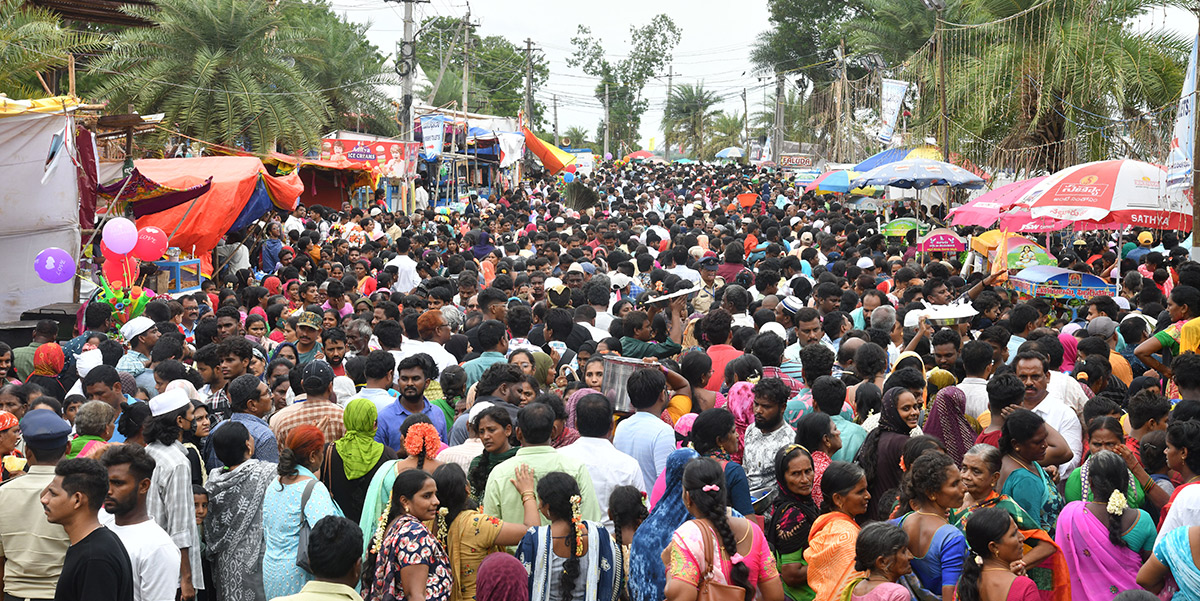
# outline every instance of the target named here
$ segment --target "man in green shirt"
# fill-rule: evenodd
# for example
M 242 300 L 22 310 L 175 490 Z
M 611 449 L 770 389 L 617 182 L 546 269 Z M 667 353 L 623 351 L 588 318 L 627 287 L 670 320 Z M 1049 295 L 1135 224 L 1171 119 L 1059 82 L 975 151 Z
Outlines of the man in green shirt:
M 624 319 L 624 336 L 621 340 L 621 355 L 630 358 L 668 358 L 682 352 L 683 315 L 686 307 L 686 295 L 682 295 L 670 301 L 670 323 L 668 332 L 669 340 L 662 342 L 652 341 L 652 324 L 654 316 L 658 313 L 660 304 L 651 304 L 649 312 L 635 311 L 628 313 Z
M 13 367 L 19 380 L 24 381 L 29 378 L 33 370 L 33 359 L 37 348 L 46 343 L 54 342 L 58 333 L 58 323 L 52 320 L 40 320 L 35 327 L 31 343 L 26 346 L 13 349 Z
M 539 478 L 551 472 L 563 472 L 575 479 L 579 485 L 581 500 L 581 512 L 583 519 L 600 522 L 602 518 L 591 477 L 586 465 L 575 459 L 562 455 L 550 445 L 554 427 L 555 413 L 549 405 L 535 402 L 525 406 L 518 412 L 516 433 L 522 445 L 515 455 L 496 466 L 491 473 L 485 486 L 483 512 L 506 522 L 522 523 L 524 519 L 524 509 L 521 494 L 511 482 L 514 478 L 517 466 L 524 464 L 532 468 L 535 478 Z M 541 515 L 542 525 L 548 524 L 549 520 Z

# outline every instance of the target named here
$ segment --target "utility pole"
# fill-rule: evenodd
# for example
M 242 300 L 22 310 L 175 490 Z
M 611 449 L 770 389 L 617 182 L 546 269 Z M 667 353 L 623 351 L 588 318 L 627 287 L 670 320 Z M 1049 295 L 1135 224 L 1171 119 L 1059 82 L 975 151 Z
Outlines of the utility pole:
M 395 70 L 402 79 L 402 97 L 399 116 L 403 139 L 407 141 L 413 141 L 415 127 L 413 121 L 413 77 L 415 69 L 415 55 L 413 5 L 419 2 L 427 2 L 431 0 L 384 0 L 391 2 L 402 2 L 404 6 L 403 37 L 396 61 Z
M 556 145 L 560 144 L 561 140 L 559 133 L 558 119 L 557 114 L 557 94 L 552 94 L 553 102 L 553 110 L 554 132 L 554 140 Z
M 526 73 L 525 112 L 525 118 L 529 128 L 531 133 L 533 128 L 532 114 L 533 110 L 532 76 L 533 78 L 532 61 L 533 40 L 527 38 L 525 41 L 526 47 L 525 51 Z M 533 157 L 527 146 L 525 160 L 527 172 L 532 172 L 533 162 Z
M 608 82 L 605 82 L 605 97 L 604 104 L 605 116 L 604 121 L 605 125 L 604 146 L 604 152 L 607 156 L 609 152 L 610 144 L 610 132 L 611 128 L 610 117 L 609 88 Z
M 745 134 L 745 142 L 743 150 L 743 155 L 748 158 L 749 157 L 750 143 L 750 132 L 748 122 L 748 110 L 747 89 L 744 87 L 741 95 L 743 101 L 744 109 L 744 113 L 743 117 Z
M 671 138 L 670 134 L 671 124 L 668 120 L 664 119 L 664 159 L 670 164 L 670 148 Z M 669 110 L 670 106 L 673 83 L 673 64 L 669 66 L 668 77 L 668 83 L 666 105 L 665 109 Z
M 782 72 L 776 72 L 776 93 L 775 114 L 771 150 L 771 159 L 778 165 L 781 158 L 780 157 L 782 146 L 784 111 L 785 79 Z
M 469 9 L 464 18 L 464 41 L 463 50 L 464 58 L 462 88 L 462 109 L 465 121 L 468 108 L 469 76 L 470 66 L 470 51 L 472 40 L 471 31 L 470 14 Z

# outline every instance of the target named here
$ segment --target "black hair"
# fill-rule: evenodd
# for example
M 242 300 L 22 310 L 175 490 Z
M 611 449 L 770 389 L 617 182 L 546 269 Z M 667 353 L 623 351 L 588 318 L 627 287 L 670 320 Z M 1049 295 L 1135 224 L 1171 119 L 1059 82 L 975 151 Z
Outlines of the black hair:
M 818 377 L 832 375 L 832 369 L 836 359 L 835 353 L 823 344 L 811 344 L 800 349 L 799 354 L 801 364 L 803 380 L 807 382 L 815 381 Z
M 833 498 L 835 494 L 845 496 L 867 477 L 861 467 L 854 463 L 838 461 L 832 461 L 822 475 L 821 484 L 821 490 L 823 497 L 822 512 L 826 513 L 834 509 Z
M 1173 422 L 1167 428 L 1167 442 L 1173 447 L 1186 449 L 1188 451 L 1184 462 L 1187 468 L 1194 474 L 1200 474 L 1200 421 L 1192 420 Z
M 901 513 L 907 513 L 912 507 L 913 502 L 926 500 L 931 493 L 935 493 L 942 488 L 946 478 L 947 468 L 953 467 L 957 470 L 954 460 L 944 453 L 929 452 L 926 448 L 908 467 L 901 482 L 898 505 Z
M 579 486 L 575 479 L 566 473 L 555 471 L 546 474 L 539 479 L 536 492 L 540 501 L 545 504 L 550 518 L 569 522 L 581 519 L 576 516 L 576 506 L 572 503 L 571 498 L 580 495 Z M 566 540 L 569 552 L 559 582 L 559 600 L 564 601 L 572 601 L 575 583 L 580 574 L 579 561 L 577 552 L 580 536 L 576 534 L 567 536 Z M 598 544 L 595 540 L 589 544 Z
M 1007 454 L 1013 452 L 1015 443 L 1027 441 L 1035 435 L 1038 429 L 1042 427 L 1045 423 L 1044 419 L 1032 411 L 1022 408 L 1017 408 L 1006 418 L 1001 430 L 1001 437 L 999 443 L 999 448 L 1002 453 Z
M 56 476 L 62 477 L 62 487 L 69 496 L 81 492 L 87 499 L 87 505 L 91 512 L 97 512 L 101 508 L 108 491 L 108 471 L 98 460 L 87 458 L 76 458 L 62 461 L 57 464 L 54 472 Z
M 1124 493 L 1128 490 L 1130 473 L 1123 459 L 1112 451 L 1105 450 L 1091 455 L 1087 461 L 1088 481 L 1091 488 L 1091 497 L 1097 501 L 1107 503 L 1114 491 Z M 1118 547 L 1129 548 L 1122 538 L 1122 513 L 1115 514 L 1110 512 L 1106 524 L 1109 534 L 1109 542 Z
M 489 366 L 480 377 L 477 383 L 476 390 L 477 397 L 492 395 L 502 384 L 518 384 L 525 381 L 525 375 L 521 368 L 510 364 L 501 362 Z
M 437 494 L 440 506 L 437 521 L 436 535 L 444 548 L 449 548 L 448 542 L 448 530 L 462 511 L 476 508 L 477 504 L 468 492 L 468 482 L 467 475 L 459 464 L 450 461 L 438 467 L 432 475 L 437 485 Z
M 404 510 L 402 499 L 406 498 L 411 499 L 425 486 L 427 481 L 433 479 L 431 475 L 421 470 L 403 470 L 397 474 L 391 492 L 388 515 L 383 517 L 382 524 L 376 527 L 385 531 L 391 522 L 401 515 Z M 368 552 L 364 561 L 361 576 L 362 587 L 368 588 L 375 578 L 375 567 L 379 550 L 376 546 L 374 540 L 381 540 L 384 534 L 377 530 L 370 533 L 373 539 L 368 548 Z
M 707 353 L 697 350 L 686 353 L 680 360 L 680 373 L 689 383 L 694 388 L 703 388 L 707 383 L 704 378 L 712 369 L 712 359 Z
M 227 388 L 229 399 L 229 403 L 231 411 L 237 413 L 245 413 L 250 400 L 258 398 L 258 387 L 261 382 L 258 377 L 251 374 L 247 373 L 239 376 L 232 381 L 228 383 Z
M 636 409 L 646 409 L 657 403 L 666 387 L 666 377 L 660 369 L 646 367 L 636 370 L 629 378 L 626 383 L 626 390 L 632 405 Z
M 967 343 L 963 345 L 961 355 L 964 369 L 967 375 L 975 376 L 979 376 L 986 372 L 987 367 L 993 363 L 994 357 L 994 348 L 988 343 L 976 340 Z
M 87 388 L 99 383 L 103 383 L 107 386 L 112 387 L 120 382 L 120 378 L 116 369 L 111 366 L 102 364 L 91 369 L 83 378 L 82 382 L 85 392 Z M 127 394 L 132 391 L 123 391 Z
M 144 440 L 148 443 L 157 442 L 165 446 L 170 446 L 178 439 L 182 430 L 178 424 L 177 419 L 186 415 L 191 408 L 190 403 L 180 408 L 158 416 L 153 416 L 143 424 L 143 430 Z
M 1130 425 L 1135 429 L 1141 428 L 1151 419 L 1161 420 L 1170 414 L 1171 408 L 1170 401 L 1160 394 L 1156 394 L 1153 390 L 1141 390 L 1129 400 L 1128 411 Z
M 921 435 L 919 436 L 912 436 L 903 444 L 901 452 L 901 457 L 905 466 L 912 466 L 917 458 L 931 451 L 935 451 L 939 453 L 945 453 L 945 447 L 943 442 L 939 439 L 935 437 L 927 435 Z
M 731 412 L 723 408 L 715 408 L 701 412 L 694 421 L 690 437 L 694 449 L 701 455 L 705 455 L 718 449 L 720 439 L 726 436 L 735 429 L 735 418 Z
M 727 481 L 721 464 L 711 458 L 701 457 L 690 460 L 684 469 L 682 480 L 682 486 L 689 496 L 692 504 L 699 515 L 711 523 L 726 557 L 731 557 L 737 554 L 737 541 L 726 517 L 728 493 Z M 750 601 L 755 595 L 756 589 L 749 581 L 749 567 L 743 562 L 733 564 L 730 583 L 745 589 L 745 601 Z M 716 490 L 707 490 L 713 486 L 717 486 Z
M 1139 442 L 1140 457 L 1147 472 L 1153 474 L 1165 472 L 1167 468 L 1165 449 L 1168 433 L 1164 430 L 1156 430 L 1145 434 Z
M 534 402 L 523 407 L 518 411 L 517 426 L 520 430 L 522 438 L 527 445 L 539 445 L 548 443 L 552 435 L 556 416 L 553 408 L 546 404 Z
M 310 530 L 307 549 L 312 572 L 317 578 L 330 580 L 344 577 L 353 569 L 361 554 L 363 546 L 363 534 L 357 523 L 341 516 L 329 515 L 320 519 Z
M 820 412 L 831 415 L 837 415 L 841 413 L 845 401 L 847 386 L 841 379 L 830 376 L 821 376 L 811 383 L 813 403 Z
M 787 402 L 792 395 L 790 388 L 779 378 L 771 377 L 760 379 L 754 386 L 752 390 L 755 397 L 763 399 L 770 402 L 774 405 L 781 407 L 786 406 Z
M 987 382 L 986 389 L 988 396 L 989 411 L 993 415 L 999 415 L 1004 408 L 1020 403 L 1024 397 L 1025 389 L 1024 385 L 1014 373 L 1005 373 L 993 377 Z
M 142 433 L 146 422 L 151 418 L 151 412 L 148 403 L 139 402 L 131 403 L 123 402 L 121 405 L 122 411 L 118 421 L 116 430 L 127 439 L 133 438 Z
M 593 393 L 584 396 L 577 401 L 575 410 L 576 416 L 576 427 L 581 437 L 602 438 L 606 437 L 611 430 L 614 410 L 612 404 L 604 394 Z
M 237 421 L 231 421 L 211 433 L 211 444 L 218 460 L 227 467 L 239 465 L 244 462 L 247 456 L 250 437 L 248 429 L 241 423 Z
M 144 448 L 134 444 L 113 445 L 104 452 L 101 459 L 106 468 L 118 465 L 128 465 L 131 473 L 138 481 L 150 479 L 155 468 L 156 461 Z
M 803 446 L 811 452 L 820 450 L 824 438 L 832 433 L 832 421 L 829 414 L 819 411 L 807 413 L 797 421 L 795 429 L 795 443 Z
M 902 528 L 888 522 L 874 522 L 863 527 L 856 540 L 854 569 L 858 571 L 869 571 L 873 570 L 878 559 L 893 555 L 908 546 L 909 537 Z
M 469 475 L 469 480 L 474 496 L 478 499 L 482 498 L 487 481 L 491 471 L 495 464 L 489 458 L 490 453 L 485 449 L 481 453 L 479 460 L 472 463 Z M 472 425 L 478 432 L 479 425 L 483 418 L 490 418 L 503 428 L 512 426 L 511 418 L 507 410 L 499 406 L 493 406 L 482 410 L 476 416 Z M 510 444 L 513 442 L 510 436 Z
M 992 555 L 988 544 L 998 542 L 1006 535 L 1013 523 L 1012 518 L 1006 509 L 999 507 L 989 507 L 977 511 L 967 523 L 964 530 L 970 553 L 963 566 L 963 570 L 957 586 L 956 598 L 962 601 L 982 601 L 979 589 L 982 571 L 982 558 Z
M 855 353 L 854 360 L 854 369 L 856 374 L 864 380 L 869 380 L 878 375 L 887 372 L 887 352 L 879 345 L 872 342 L 867 342 L 860 346 Z
M 609 518 L 613 522 L 614 536 L 617 546 L 622 548 L 625 543 L 622 539 L 622 529 L 626 526 L 639 526 L 648 516 L 648 512 L 645 502 L 644 495 L 637 487 L 630 485 L 622 485 L 614 488 L 609 497 L 608 508 Z

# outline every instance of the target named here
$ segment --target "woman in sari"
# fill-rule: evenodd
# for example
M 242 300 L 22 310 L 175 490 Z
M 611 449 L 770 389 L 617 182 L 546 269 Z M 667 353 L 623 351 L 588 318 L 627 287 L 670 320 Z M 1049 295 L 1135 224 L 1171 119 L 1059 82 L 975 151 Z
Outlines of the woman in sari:
M 634 534 L 630 548 L 630 573 L 628 585 L 630 597 L 633 601 L 662 601 L 666 584 L 665 567 L 660 553 L 670 542 L 675 530 L 692 517 L 683 502 L 682 491 L 683 472 L 689 461 L 700 455 L 692 448 L 682 448 L 671 453 L 668 457 L 665 470 L 660 479 L 664 481 L 664 493 L 660 501 L 654 505 L 648 516 Z
M 823 496 L 820 490 L 821 477 L 832 461 L 832 456 L 842 448 L 841 434 L 836 425 L 827 414 L 818 411 L 809 413 L 800 418 L 796 425 L 795 442 L 811 452 L 811 459 L 813 472 L 812 497 L 813 502 L 819 507 L 823 502 Z
M 1107 416 L 1094 417 L 1088 427 L 1089 454 L 1105 450 L 1115 452 L 1127 462 L 1129 486 L 1123 492 L 1129 507 L 1142 509 L 1147 503 L 1147 492 L 1150 496 L 1156 507 L 1162 507 L 1169 499 L 1169 494 L 1159 487 L 1151 485 L 1143 487 L 1143 483 L 1152 484 L 1152 479 L 1145 469 L 1124 445 L 1124 431 L 1118 419 Z M 1084 500 L 1089 501 L 1105 499 L 1095 496 L 1090 487 L 1088 473 L 1091 468 L 1085 457 L 1085 461 L 1079 469 L 1073 470 L 1066 483 L 1064 496 L 1068 502 Z
M 263 501 L 267 488 L 276 477 L 276 464 L 253 459 L 254 441 L 245 426 L 239 422 L 229 422 L 212 434 L 212 445 L 217 456 L 226 467 L 212 470 L 205 487 L 208 492 L 208 513 L 204 520 L 205 553 L 211 562 L 216 598 L 232 601 L 263 601 L 267 599 L 264 589 L 262 566 L 263 543 Z
M 724 471 L 728 487 L 726 494 L 729 500 L 729 505 L 742 515 L 752 515 L 754 511 L 750 496 L 749 482 L 743 467 L 731 457 L 738 444 L 739 440 L 734 417 L 729 411 L 722 409 L 711 409 L 700 414 L 694 422 L 691 434 L 692 445 L 700 455 L 716 459 Z
M 857 461 L 862 467 L 871 488 L 869 515 L 878 515 L 880 511 L 878 498 L 886 492 L 899 486 L 902 475 L 900 464 L 903 448 L 917 424 L 920 409 L 918 400 L 910 390 L 896 386 L 886 391 L 883 398 L 881 418 L 877 428 L 869 432 L 858 454 Z
M 26 379 L 26 383 L 31 383 L 39 385 L 45 393 L 61 402 L 65 398 L 67 390 L 60 378 L 65 362 L 65 356 L 59 344 L 51 342 L 40 345 L 34 352 L 33 369 L 30 376 Z
M 551 522 L 547 525 L 529 529 L 517 546 L 516 556 L 529 570 L 530 601 L 618 601 L 624 588 L 621 549 L 600 522 L 585 521 L 580 515 L 580 490 L 574 478 L 562 472 L 551 472 L 540 477 L 536 489 L 540 512 Z
M 909 601 L 912 597 L 908 588 L 896 582 L 903 576 L 912 573 L 911 561 L 913 556 L 909 550 L 909 536 L 900 528 L 890 523 L 877 522 L 866 525 L 856 541 L 855 569 L 869 575 L 854 580 L 849 584 L 841 597 L 841 601 Z
M 362 519 L 363 504 L 367 491 L 376 472 L 383 464 L 398 459 L 395 451 L 374 440 L 376 431 L 377 409 L 373 402 L 364 398 L 357 398 L 348 403 L 343 413 L 343 418 L 346 434 L 327 448 L 328 458 L 323 464 L 322 479 L 333 498 L 348 519 L 358 522 Z
M 1166 582 L 1168 576 L 1172 577 L 1179 590 L 1172 597 L 1185 600 L 1200 598 L 1200 568 L 1197 567 L 1192 549 L 1200 543 L 1200 526 L 1179 527 L 1168 532 L 1155 544 L 1153 554 L 1140 569 L 1137 576 L 1137 585 L 1155 594 L 1160 594 Z
M 980 510 L 976 519 L 971 521 L 965 532 L 970 552 L 956 590 L 957 598 L 966 601 L 1024 601 L 1037 598 L 1038 592 L 1033 581 L 1023 574 L 1025 568 L 1021 563 L 1023 538 L 1014 521 L 1000 508 L 994 507 Z
M 1172 369 L 1154 357 L 1157 353 L 1167 357 L 1174 357 L 1189 351 L 1195 352 L 1200 344 L 1200 322 L 1194 323 L 1200 315 L 1200 291 L 1190 286 L 1177 286 L 1170 292 L 1166 308 L 1170 319 L 1171 325 L 1157 332 L 1136 347 L 1133 354 L 1148 367 L 1156 371 L 1164 378 L 1170 380 L 1172 376 Z M 1179 392 L 1172 381 L 1168 386 L 1168 393 Z M 1167 398 L 1178 398 L 1177 394 Z
M 1123 458 L 1110 451 L 1101 451 L 1088 458 L 1090 488 L 1098 501 L 1074 501 L 1066 505 L 1059 516 L 1055 538 L 1062 550 L 1069 568 L 1073 599 L 1085 601 L 1109 601 L 1119 592 L 1137 587 L 1138 568 L 1153 549 L 1157 532 L 1150 517 L 1144 510 L 1128 507 L 1123 491 L 1129 487 L 1129 473 Z
M 476 576 L 480 564 L 489 554 L 520 543 L 527 530 L 541 525 L 532 469 L 525 465 L 518 466 L 512 483 L 521 495 L 524 508 L 524 523 L 507 523 L 478 511 L 477 505 L 471 497 L 466 475 L 460 465 L 449 462 L 432 473 L 437 486 L 439 506 L 435 532 L 438 540 L 447 553 L 453 578 L 450 601 L 469 601 L 476 598 Z
M 922 587 L 937 597 L 948 601 L 953 598 L 954 590 L 962 570 L 967 544 L 962 533 L 950 523 L 948 515 L 950 510 L 962 505 L 964 493 L 960 471 L 951 458 L 944 453 L 927 453 L 914 460 L 905 476 L 899 500 L 899 511 L 904 514 L 890 522 L 905 530 L 909 538 L 909 550 L 913 552 L 912 567 Z
M 1026 567 L 1026 575 L 1034 581 L 1041 601 L 1070 601 L 1070 582 L 1062 553 L 1049 534 L 1042 530 L 1040 524 L 1008 496 L 997 493 L 994 488 L 999 479 L 1002 468 L 1002 456 L 998 448 L 985 444 L 979 444 L 968 450 L 964 457 L 961 473 L 966 492 L 962 508 L 950 511 L 950 522 L 964 532 L 971 517 L 980 510 L 997 507 L 1007 511 L 1016 524 L 1025 540 L 1022 561 Z
M 940 389 L 932 402 L 923 427 L 923 433 L 941 440 L 946 453 L 957 465 L 961 468 L 963 455 L 972 446 L 977 435 L 976 429 L 972 427 L 965 415 L 966 405 L 966 394 L 955 385 Z
M 693 519 L 685 522 L 677 528 L 662 555 L 669 579 L 665 592 L 668 600 L 693 599 L 705 581 L 743 588 L 747 598 L 753 596 L 764 601 L 784 601 L 784 595 L 775 562 L 763 533 L 756 523 L 741 517 L 727 517 L 725 472 L 719 463 L 709 458 L 699 458 L 689 462 L 683 474 L 683 501 Z
M 383 462 L 378 465 L 362 500 L 362 513 L 359 521 L 361 529 L 365 532 L 371 529 L 391 498 L 391 491 L 398 476 L 403 472 L 414 469 L 429 472 L 441 466 L 435 459 L 441 445 L 439 435 L 427 416 L 419 413 L 408 416 L 401 425 L 400 430 L 404 450 L 407 455 L 402 459 Z
M 449 601 L 453 588 L 453 580 L 447 555 L 440 544 L 423 524 L 435 520 L 439 507 L 436 484 L 432 476 L 422 470 L 407 470 L 395 478 L 386 507 L 372 526 L 365 530 L 368 548 L 362 571 L 362 598 L 366 601 L 402 601 L 413 597 L 430 601 Z
M 1035 517 L 1043 530 L 1053 533 L 1057 516 L 1063 505 L 1063 501 L 1055 483 L 1038 462 L 1044 458 L 1047 447 L 1048 427 L 1040 416 L 1030 410 L 1019 408 L 1006 417 L 1002 428 L 999 449 L 1003 456 L 999 485 L 1001 493 L 1010 497 L 1028 513 Z
M 793 444 L 781 448 L 775 455 L 776 495 L 765 517 L 764 531 L 769 545 L 774 553 L 786 596 L 793 601 L 811 601 L 815 595 L 807 580 L 807 565 L 803 556 L 812 526 L 821 511 L 812 496 L 814 489 L 814 469 L 811 454 L 801 445 Z
M 749 425 L 754 422 L 753 406 L 754 402 L 753 384 L 749 382 L 737 382 L 731 386 L 722 405 L 720 397 L 717 400 L 716 407 L 723 407 L 733 414 L 737 434 L 736 443 L 736 451 L 731 451 L 730 458 L 735 461 L 740 462 L 744 451 L 744 444 L 745 432 Z M 752 357 L 750 354 L 744 357 Z
M 866 512 L 871 495 L 868 489 L 866 476 L 863 470 L 855 464 L 834 461 L 825 472 L 822 483 L 825 502 L 822 508 L 826 512 L 816 519 L 811 528 L 808 549 L 804 551 L 804 558 L 808 565 L 807 575 L 808 585 L 814 590 L 814 601 L 839 601 L 843 592 L 854 578 L 865 577 L 867 573 L 855 570 L 856 541 L 860 528 L 855 520 Z

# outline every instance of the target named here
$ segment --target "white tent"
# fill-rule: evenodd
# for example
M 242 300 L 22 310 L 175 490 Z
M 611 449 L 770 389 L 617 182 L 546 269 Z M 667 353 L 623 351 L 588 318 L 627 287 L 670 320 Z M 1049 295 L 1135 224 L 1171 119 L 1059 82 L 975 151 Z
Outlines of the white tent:
M 0 96 L 0 183 L 0 240 L 0 310 L 0 321 L 16 321 L 24 311 L 50 304 L 72 301 L 72 283 L 49 284 L 40 279 L 34 269 L 34 259 L 40 251 L 50 247 L 62 248 L 78 260 L 80 248 L 79 201 L 76 164 L 79 159 L 75 146 L 73 113 L 78 100 L 63 97 L 29 101 L 13 100 Z M 51 157 L 51 151 L 57 141 L 58 151 Z

